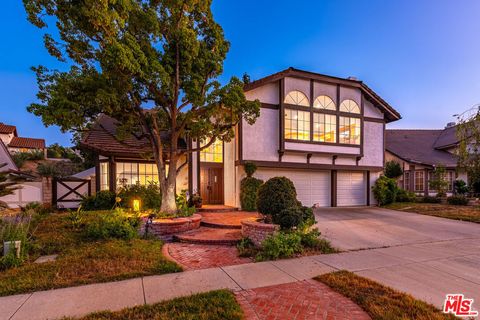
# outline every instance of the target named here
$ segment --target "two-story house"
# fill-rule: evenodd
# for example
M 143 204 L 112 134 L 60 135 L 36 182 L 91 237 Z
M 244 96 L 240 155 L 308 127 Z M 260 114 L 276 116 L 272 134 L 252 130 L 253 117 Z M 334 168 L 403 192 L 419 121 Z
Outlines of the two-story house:
M 17 131 L 16 126 L 10 125 L 5 124 L 0 122 L 0 140 L 7 146 L 8 150 L 11 154 L 21 152 L 40 151 L 44 153 L 46 158 L 46 151 L 45 140 L 43 139 L 24 137 L 19 137 Z
M 199 191 L 205 204 L 222 204 L 239 207 L 240 180 L 245 176 L 243 167 L 246 162 L 252 162 L 259 166 L 255 176 L 264 180 L 277 176 L 286 176 L 292 180 L 297 190 L 299 200 L 306 206 L 346 206 L 369 205 L 374 203 L 370 187 L 382 172 L 385 160 L 385 124 L 401 118 L 399 113 L 361 81 L 353 78 L 344 79 L 290 68 L 245 85 L 245 94 L 248 100 L 258 99 L 261 103 L 261 113 L 254 125 L 248 125 L 244 120 L 237 126 L 235 138 L 229 143 L 216 142 L 207 149 L 188 156 L 177 181 L 177 190 Z M 156 169 L 153 163 L 141 158 L 139 154 L 148 148 L 147 142 L 134 137 L 121 141 L 115 139 L 115 121 L 107 117 L 101 117 L 94 130 L 85 137 L 82 144 L 98 153 L 97 175 L 98 190 L 107 189 L 114 190 L 122 183 L 143 183 L 156 180 Z M 187 141 L 195 146 L 200 142 Z

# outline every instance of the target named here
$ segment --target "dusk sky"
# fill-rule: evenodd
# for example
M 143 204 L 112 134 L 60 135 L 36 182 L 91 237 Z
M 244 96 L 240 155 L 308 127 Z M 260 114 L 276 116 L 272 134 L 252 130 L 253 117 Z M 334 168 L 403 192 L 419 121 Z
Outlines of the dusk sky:
M 367 84 L 402 114 L 403 119 L 389 125 L 390 128 L 440 128 L 453 119 L 452 115 L 463 111 L 480 102 L 480 1 L 471 0 L 387 1 L 382 0 L 348 1 L 271 1 L 246 0 L 242 1 L 214 1 L 213 9 L 216 20 L 223 26 L 227 38 L 231 43 L 231 49 L 225 64 L 224 80 L 233 75 L 241 76 L 246 71 L 253 80 L 290 67 L 341 77 L 355 76 Z M 0 23 L 1 36 L 0 49 L 0 122 L 16 125 L 20 135 L 47 139 L 47 145 L 57 142 L 66 145 L 70 145 L 70 135 L 63 134 L 55 127 L 45 128 L 40 119 L 26 111 L 26 106 L 35 101 L 36 81 L 30 67 L 41 64 L 51 68 L 66 68 L 47 54 L 42 42 L 42 32 L 28 23 L 21 0 L 8 0 L 3 2 Z

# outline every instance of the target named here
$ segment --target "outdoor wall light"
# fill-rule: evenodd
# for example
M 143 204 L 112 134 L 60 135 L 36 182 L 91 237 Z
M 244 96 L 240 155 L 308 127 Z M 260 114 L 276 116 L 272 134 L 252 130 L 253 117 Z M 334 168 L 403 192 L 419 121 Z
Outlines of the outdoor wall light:
M 137 212 L 140 211 L 140 207 L 141 203 L 139 199 L 134 199 L 133 202 L 133 211 Z

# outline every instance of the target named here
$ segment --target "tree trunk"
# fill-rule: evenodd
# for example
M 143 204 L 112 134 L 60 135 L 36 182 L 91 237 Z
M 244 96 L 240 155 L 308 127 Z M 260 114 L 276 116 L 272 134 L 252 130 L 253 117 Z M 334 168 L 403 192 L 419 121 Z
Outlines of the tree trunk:
M 163 213 L 176 213 L 177 210 L 175 198 L 175 183 L 169 183 L 168 178 L 166 182 L 164 185 L 161 189 L 162 197 L 162 201 L 160 211 Z

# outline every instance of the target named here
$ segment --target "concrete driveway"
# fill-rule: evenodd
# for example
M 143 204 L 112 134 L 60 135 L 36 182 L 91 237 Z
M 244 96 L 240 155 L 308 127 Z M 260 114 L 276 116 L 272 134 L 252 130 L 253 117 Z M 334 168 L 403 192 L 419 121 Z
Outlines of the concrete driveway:
M 346 252 L 340 254 L 319 256 L 316 260 L 336 269 L 345 269 L 356 273 L 417 297 L 441 308 L 447 293 L 463 293 L 466 297 L 475 299 L 474 308 L 480 311 L 480 224 L 451 220 L 423 215 L 377 208 L 324 208 L 316 210 L 317 226 L 325 237 L 331 241 L 334 246 Z
M 467 239 L 480 239 L 480 224 L 459 221 L 411 213 L 372 207 L 353 208 L 324 208 L 316 209 L 315 215 L 318 222 L 317 226 L 324 236 L 331 241 L 333 245 L 342 250 L 353 250 L 385 247 L 441 241 Z

